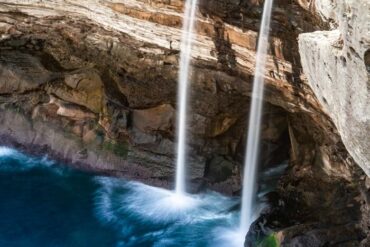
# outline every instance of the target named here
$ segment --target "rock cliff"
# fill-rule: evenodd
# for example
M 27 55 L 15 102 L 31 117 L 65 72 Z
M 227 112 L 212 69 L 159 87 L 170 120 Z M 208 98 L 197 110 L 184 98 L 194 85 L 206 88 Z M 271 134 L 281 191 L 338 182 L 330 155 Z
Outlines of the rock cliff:
M 28 0 L 0 0 L 0 142 L 20 147 L 30 152 L 47 153 L 56 158 L 83 169 L 141 180 L 147 183 L 172 188 L 174 168 L 173 161 L 174 155 L 176 92 L 183 5 L 182 0 L 150 0 L 100 1 L 54 0 L 50 1 Z M 334 246 L 340 244 L 359 247 L 369 233 L 369 180 L 358 167 L 369 173 L 368 136 L 369 122 L 368 93 L 369 41 L 362 31 L 366 25 L 366 8 L 351 1 L 342 1 L 336 4 L 326 1 L 278 0 L 274 7 L 266 79 L 266 102 L 263 115 L 261 167 L 273 166 L 289 159 L 289 167 L 277 190 L 277 201 L 284 202 L 284 207 L 275 206 L 259 220 L 267 219 L 269 231 L 277 232 L 283 247 L 307 241 L 317 246 Z M 262 10 L 262 1 L 202 0 L 199 5 L 194 43 L 191 91 L 190 151 L 191 157 L 188 171 L 193 192 L 207 187 L 229 194 L 237 194 L 239 190 L 252 80 L 255 62 L 256 43 Z M 288 220 L 286 213 L 296 215 Z M 257 226 L 252 235 L 261 230 Z
M 370 177 L 370 141 L 366 133 L 370 133 L 370 99 L 369 95 L 370 85 L 369 77 L 370 73 L 369 66 L 370 33 L 369 20 L 370 5 L 368 1 L 338 1 L 334 2 L 322 1 L 315 1 L 317 10 L 324 20 L 328 21 L 332 27 L 327 31 L 323 31 L 301 34 L 299 38 L 300 52 L 304 71 L 307 76 L 310 85 L 324 109 L 333 120 L 347 149 L 355 160 Z
M 24 98 L 31 97 L 34 103 L 25 109 L 25 114 L 31 116 L 33 121 L 43 120 L 46 125 L 53 121 L 64 127 L 57 131 L 72 133 L 78 140 L 77 147 L 58 156 L 73 161 L 86 161 L 98 169 L 103 167 L 97 164 L 96 147 L 118 149 L 127 148 L 127 157 L 122 157 L 122 164 L 129 157 L 152 165 L 146 167 L 153 178 L 172 178 L 173 169 L 174 111 L 176 107 L 176 90 L 183 1 L 127 1 L 123 3 L 104 1 L 43 1 L 2 1 L 0 6 L 2 13 L 1 60 L 5 78 L 10 78 L 2 86 L 3 101 L 7 106 L 21 103 L 16 97 Z M 193 160 L 189 170 L 193 179 L 202 179 L 206 164 L 211 164 L 214 157 L 221 155 L 241 158 L 244 142 L 246 119 L 249 106 L 250 84 L 254 68 L 257 33 L 261 12 L 260 3 L 237 4 L 233 2 L 212 2 L 202 1 L 199 8 L 193 56 L 192 87 L 191 143 Z M 266 78 L 268 82 L 266 116 L 270 118 L 277 118 L 277 126 L 266 126 L 266 145 L 279 146 L 279 139 L 284 139 L 282 135 L 287 133 L 288 120 L 283 120 L 289 112 L 317 112 L 319 106 L 312 93 L 308 97 L 306 89 L 298 89 L 299 74 L 292 63 L 299 63 L 298 45 L 279 33 L 288 33 L 293 37 L 298 36 L 293 28 L 282 26 L 281 22 L 287 23 L 281 3 L 276 9 L 275 30 L 271 45 Z M 45 138 L 30 138 L 29 143 L 50 147 L 55 141 L 44 141 Z M 310 26 L 308 22 L 299 18 L 299 14 L 293 10 L 288 10 L 297 21 L 294 25 Z M 104 162 L 112 170 L 121 170 L 120 163 Z M 283 48 L 292 44 L 293 51 Z M 299 9 L 299 5 L 292 3 L 292 8 Z M 239 184 L 234 186 L 231 191 L 238 190 Z M 95 144 L 91 152 L 88 144 Z M 22 133 L 15 130 L 11 133 Z

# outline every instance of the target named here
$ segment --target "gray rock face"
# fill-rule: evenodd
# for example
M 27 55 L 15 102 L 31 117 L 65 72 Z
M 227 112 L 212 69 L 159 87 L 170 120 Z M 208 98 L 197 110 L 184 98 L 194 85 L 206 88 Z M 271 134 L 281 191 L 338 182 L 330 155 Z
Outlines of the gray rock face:
M 335 1 L 319 0 L 315 2 L 317 10 L 322 17 L 331 23 L 332 30 L 301 34 L 299 38 L 299 46 L 302 64 L 310 85 L 324 109 L 333 120 L 349 153 L 370 177 L 370 100 L 369 93 L 370 89 L 368 56 L 370 47 L 370 29 L 369 25 L 370 17 L 370 4 L 368 0 L 354 1 L 347 0 Z

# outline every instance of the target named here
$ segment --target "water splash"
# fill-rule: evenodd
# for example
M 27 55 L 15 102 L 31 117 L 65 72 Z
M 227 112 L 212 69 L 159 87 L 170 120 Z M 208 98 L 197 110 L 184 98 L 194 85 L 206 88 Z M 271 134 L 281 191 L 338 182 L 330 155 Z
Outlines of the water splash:
M 271 14 L 273 0 L 266 0 L 264 6 L 263 15 L 261 24 L 256 57 L 256 66 L 253 84 L 253 89 L 249 123 L 246 153 L 244 165 L 243 187 L 242 198 L 242 206 L 240 222 L 240 231 L 245 234 L 246 234 L 253 220 L 256 194 L 256 179 L 257 161 L 260 132 L 262 107 L 263 105 L 264 77 L 269 34 Z
M 25 246 L 34 247 L 43 246 L 43 243 L 52 243 L 56 246 L 102 246 L 133 247 L 142 246 L 165 247 L 181 246 L 194 247 L 242 247 L 245 235 L 237 231 L 240 212 L 236 209 L 240 198 L 229 198 L 214 192 L 205 192 L 200 194 L 181 197 L 173 191 L 153 187 L 136 182 L 130 182 L 118 178 L 106 177 L 97 177 L 90 174 L 84 174 L 53 163 L 45 158 L 31 157 L 9 148 L 0 147 L 0 194 L 3 198 L 0 202 L 0 246 Z M 275 176 L 275 168 L 265 174 Z M 18 227 L 8 227 L 15 222 Z M 25 233 L 22 229 L 34 229 Z
M 180 68 L 178 82 L 179 80 L 178 93 L 178 105 L 179 103 L 177 118 L 177 153 L 176 176 L 176 185 L 175 190 L 177 194 L 185 194 L 185 168 L 187 149 L 186 145 L 187 143 L 187 135 L 186 131 L 187 125 L 187 109 L 188 89 L 190 69 L 191 54 L 193 34 L 195 15 L 197 3 L 197 0 L 187 0 L 185 6 L 185 10 L 184 19 L 181 42 Z
M 7 147 L 0 146 L 0 157 L 9 156 L 13 155 L 17 152 L 15 150 Z
M 101 218 L 112 221 L 112 217 L 110 212 L 114 211 L 121 212 L 130 212 L 128 213 L 143 221 L 149 221 L 153 224 L 167 223 L 171 221 L 175 221 L 188 216 L 190 210 L 196 207 L 200 202 L 195 198 L 179 195 L 171 191 L 146 185 L 136 182 L 126 182 L 119 179 L 115 179 L 102 177 L 95 180 L 102 185 L 102 189 L 97 194 L 100 203 L 99 207 L 104 216 Z M 120 221 L 120 217 L 118 217 L 116 221 Z
M 95 212 L 97 217 L 103 225 L 115 228 L 122 240 L 122 246 L 128 247 L 133 246 L 187 246 L 191 247 L 199 246 L 212 247 L 216 246 L 221 247 L 240 247 L 237 245 L 230 245 L 230 239 L 222 235 L 226 230 L 238 223 L 239 211 L 232 210 L 237 203 L 237 199 L 226 197 L 214 192 L 209 192 L 201 194 L 187 196 L 185 204 L 178 205 L 178 195 L 174 192 L 163 189 L 150 186 L 135 182 L 126 182 L 119 179 L 100 177 L 95 179 L 99 188 L 95 195 Z
M 40 159 L 41 158 L 31 157 L 26 155 L 12 148 L 4 146 L 0 146 L 0 171 L 3 172 L 7 171 L 9 172 L 22 171 L 26 171 L 34 168 L 40 166 L 40 164 L 45 167 L 51 167 L 55 166 L 55 162 L 51 160 L 49 160 L 46 155 Z M 58 171 L 57 167 L 52 171 Z

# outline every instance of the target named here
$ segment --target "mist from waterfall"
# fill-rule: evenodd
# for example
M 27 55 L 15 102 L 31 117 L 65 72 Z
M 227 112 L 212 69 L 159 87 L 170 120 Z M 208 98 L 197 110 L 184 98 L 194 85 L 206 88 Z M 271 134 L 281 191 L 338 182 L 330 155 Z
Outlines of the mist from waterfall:
M 188 89 L 190 70 L 192 44 L 195 15 L 197 4 L 197 0 L 187 0 L 185 4 L 185 10 L 181 42 L 180 67 L 178 82 L 178 96 L 177 103 L 178 101 L 177 124 L 177 152 L 176 175 L 176 185 L 175 189 L 177 195 L 184 195 L 186 190 L 185 185 L 185 168 L 187 152 L 187 127 Z
M 259 146 L 263 102 L 264 82 L 265 67 L 267 54 L 270 23 L 273 0 L 265 0 L 262 20 L 260 29 L 256 59 L 256 66 L 253 84 L 253 91 L 251 97 L 251 104 L 246 151 L 244 165 L 242 200 L 242 205 L 240 223 L 240 231 L 244 234 L 246 234 L 253 220 L 256 195 L 256 182 Z

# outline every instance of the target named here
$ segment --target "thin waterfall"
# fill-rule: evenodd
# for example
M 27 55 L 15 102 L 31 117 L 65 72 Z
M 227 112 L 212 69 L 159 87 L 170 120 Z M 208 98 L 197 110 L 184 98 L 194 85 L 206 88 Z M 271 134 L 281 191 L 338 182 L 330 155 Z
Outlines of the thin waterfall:
M 240 222 L 240 229 L 243 234 L 247 233 L 252 222 L 256 196 L 256 176 L 258 157 L 262 110 L 263 104 L 264 80 L 265 68 L 269 34 L 271 14 L 273 0 L 265 0 L 262 20 L 261 24 L 256 57 L 256 66 L 253 84 L 253 92 L 251 98 L 251 104 L 246 152 L 244 164 L 243 189 L 242 196 L 242 206 Z
M 188 90 L 190 67 L 192 44 L 196 8 L 197 4 L 197 0 L 187 0 L 185 4 L 185 10 L 181 42 L 180 67 L 178 82 L 178 94 L 177 133 L 177 152 L 176 175 L 176 186 L 175 188 L 176 194 L 181 195 L 185 194 L 185 168 L 187 152 L 187 122 Z

